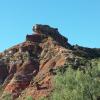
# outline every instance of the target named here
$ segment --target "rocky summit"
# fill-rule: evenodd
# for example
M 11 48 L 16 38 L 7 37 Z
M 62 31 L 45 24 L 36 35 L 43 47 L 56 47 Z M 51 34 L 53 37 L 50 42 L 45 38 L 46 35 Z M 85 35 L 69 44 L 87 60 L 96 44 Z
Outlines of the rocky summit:
M 41 97 L 48 97 L 53 90 L 54 89 L 52 80 L 55 76 L 57 74 L 56 71 L 58 69 L 63 69 L 68 66 L 71 65 L 73 65 L 73 69 L 78 69 L 76 68 L 84 69 L 87 62 L 88 61 L 92 59 L 100 57 L 100 49 L 92 48 L 94 49 L 90 48 L 83 47 L 76 45 L 71 45 L 68 41 L 68 39 L 61 35 L 58 30 L 57 28 L 54 28 L 47 25 L 35 24 L 37 25 L 33 26 L 33 33 L 30 35 L 26 35 L 26 41 L 10 48 L 5 50 L 4 52 L 0 53 L 0 83 L 3 88 L 3 92 L 1 94 L 0 100 L 4 100 L 2 99 L 6 96 L 5 95 L 9 94 L 12 96 L 12 100 L 25 100 L 26 95 L 27 96 L 29 96 L 33 97 L 33 99 L 37 100 Z

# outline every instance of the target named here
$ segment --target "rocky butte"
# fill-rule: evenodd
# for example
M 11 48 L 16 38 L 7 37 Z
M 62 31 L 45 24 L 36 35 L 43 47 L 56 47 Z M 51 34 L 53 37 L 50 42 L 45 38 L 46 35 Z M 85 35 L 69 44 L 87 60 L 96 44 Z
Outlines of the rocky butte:
M 58 30 L 57 28 L 54 28 L 47 25 L 35 24 L 37 25 L 33 26 L 33 34 L 31 35 L 27 35 L 26 37 L 26 41 L 10 48 L 1 53 L 0 54 L 0 83 L 2 87 L 3 85 L 3 92 L 1 96 L 1 100 L 5 97 L 5 95 L 9 94 L 14 98 L 11 100 L 26 100 L 24 99 L 28 96 L 30 96 L 37 100 L 41 97 L 48 97 L 53 90 L 53 83 L 52 79 L 54 78 L 56 74 L 56 70 L 59 68 L 65 68 L 69 65 L 73 65 L 73 68 L 76 69 L 79 67 L 81 68 L 79 69 L 84 69 L 85 65 L 87 60 L 89 60 L 100 57 L 100 49 L 94 49 L 83 47 L 76 45 L 70 45 L 72 44 L 68 43 L 68 39 L 61 35 Z M 82 67 L 79 66 L 82 65 Z

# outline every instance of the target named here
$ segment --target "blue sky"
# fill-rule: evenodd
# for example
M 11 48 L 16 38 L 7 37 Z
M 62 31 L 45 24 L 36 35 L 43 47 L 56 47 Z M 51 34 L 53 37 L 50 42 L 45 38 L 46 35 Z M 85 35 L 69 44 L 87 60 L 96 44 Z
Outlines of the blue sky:
M 23 42 L 27 33 L 30 34 L 32 33 L 32 26 L 37 23 L 46 24 L 48 24 L 54 27 L 60 28 L 59 29 L 60 33 L 65 36 L 68 37 L 70 43 L 73 44 L 78 44 L 82 46 L 91 47 L 100 47 L 100 4 L 100 0 L 0 0 L 0 51 L 2 51 L 16 44 Z

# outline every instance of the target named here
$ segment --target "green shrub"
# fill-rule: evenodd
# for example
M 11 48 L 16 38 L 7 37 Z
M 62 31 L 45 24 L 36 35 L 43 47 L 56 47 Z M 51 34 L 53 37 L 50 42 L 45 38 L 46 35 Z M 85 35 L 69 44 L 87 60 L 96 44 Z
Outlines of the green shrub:
M 34 100 L 33 97 L 29 96 L 28 97 L 27 96 L 25 100 Z
M 100 96 L 100 77 L 99 79 L 100 73 L 100 66 L 93 66 L 93 68 L 87 68 L 85 72 L 77 70 L 76 71 L 69 67 L 67 70 L 63 75 L 61 74 L 60 73 L 55 76 L 54 81 L 55 88 L 54 92 L 53 92 L 50 100 L 97 100 L 97 97 Z
M 45 97 L 40 97 L 39 100 L 47 100 L 47 98 Z

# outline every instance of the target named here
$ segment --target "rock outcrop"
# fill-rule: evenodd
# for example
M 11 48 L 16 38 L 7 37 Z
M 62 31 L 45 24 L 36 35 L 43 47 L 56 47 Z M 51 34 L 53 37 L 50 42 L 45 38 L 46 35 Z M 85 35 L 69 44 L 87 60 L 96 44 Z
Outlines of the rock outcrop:
M 43 40 L 45 38 L 50 37 L 55 41 L 64 46 L 70 45 L 69 46 L 71 45 L 69 44 L 68 43 L 68 39 L 63 36 L 59 33 L 57 28 L 53 28 L 47 25 L 35 24 L 37 25 L 33 26 L 33 31 L 36 33 L 32 35 L 27 35 L 26 40 L 27 40 L 35 42 L 39 42 Z
M 67 67 L 69 64 L 74 66 L 75 69 L 77 69 L 81 64 L 83 69 L 84 65 L 85 67 L 86 61 L 83 59 L 92 59 L 96 57 L 100 57 L 100 50 L 98 49 L 93 49 L 85 48 L 78 46 L 72 46 L 68 43 L 68 39 L 63 36 L 59 33 L 57 28 L 53 28 L 47 25 L 45 25 L 37 24 L 37 25 L 33 27 L 34 34 L 26 36 L 26 41 L 11 48 L 0 54 L 0 85 L 1 83 L 4 88 L 4 91 L 2 95 L 2 99 L 8 92 L 13 98 L 13 100 L 15 100 L 17 97 L 17 100 L 24 100 L 26 96 L 31 96 L 36 99 L 38 100 L 39 97 L 44 96 L 48 96 L 53 89 L 53 84 L 52 79 L 55 75 L 56 74 L 55 70 L 59 68 Z M 83 62 L 84 60 L 84 64 Z

